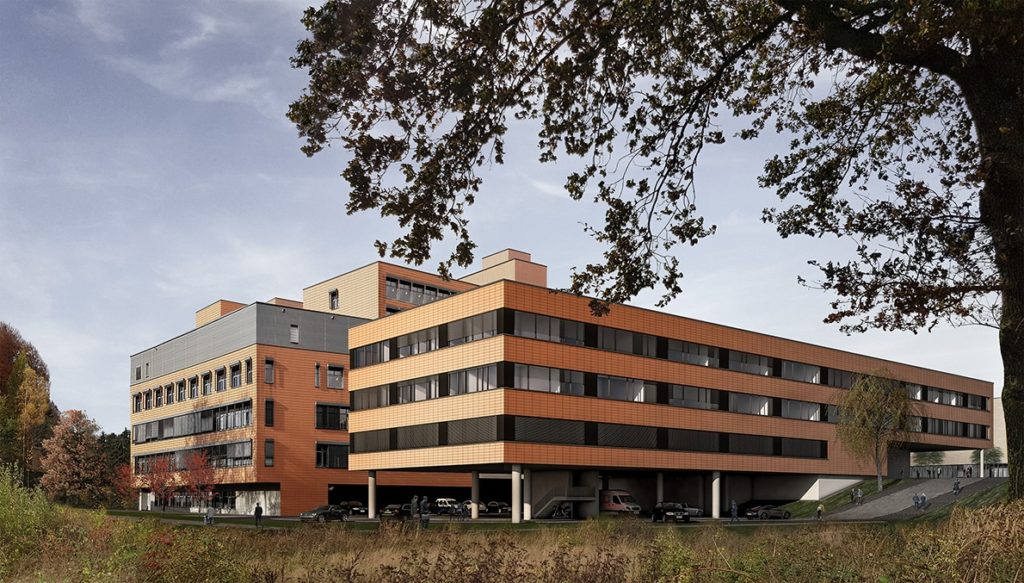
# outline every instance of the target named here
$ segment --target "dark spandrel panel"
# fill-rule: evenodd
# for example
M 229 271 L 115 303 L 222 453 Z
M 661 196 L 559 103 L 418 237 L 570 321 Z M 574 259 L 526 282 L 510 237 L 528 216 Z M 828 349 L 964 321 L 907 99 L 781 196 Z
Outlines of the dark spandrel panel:
M 430 424 L 402 427 L 397 428 L 397 435 L 398 439 L 397 446 L 398 449 L 412 449 L 426 447 L 436 447 L 438 444 L 438 423 L 432 423 Z
M 669 450 L 686 451 L 719 452 L 719 446 L 720 434 L 716 432 L 710 432 L 689 430 L 673 429 L 669 429 L 668 438 L 668 446 Z
M 515 417 L 515 433 L 516 441 L 544 443 L 584 445 L 584 422 L 526 417 Z
M 737 454 L 760 455 L 771 456 L 774 452 L 774 445 L 772 437 L 748 435 L 732 434 L 729 437 L 729 453 Z
M 497 441 L 497 425 L 494 416 L 459 420 L 448 422 L 447 433 L 449 445 L 491 442 Z
M 781 443 L 781 456 L 793 457 L 820 458 L 822 450 L 821 441 L 817 440 L 810 440 L 791 438 L 782 438 Z
M 649 449 L 657 449 L 657 433 L 656 428 L 651 427 L 598 423 L 598 445 L 603 446 Z

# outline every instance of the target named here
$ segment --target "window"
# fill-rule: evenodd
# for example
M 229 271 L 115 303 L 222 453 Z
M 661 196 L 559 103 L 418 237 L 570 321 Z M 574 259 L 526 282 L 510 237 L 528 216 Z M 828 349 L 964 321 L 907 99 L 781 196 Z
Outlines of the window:
M 314 368 L 314 387 L 319 389 L 320 385 L 321 370 L 320 363 L 315 363 Z
M 142 367 L 138 366 L 135 369 L 135 379 L 136 381 L 141 380 L 141 368 Z
M 923 387 L 919 384 L 911 383 L 907 383 L 906 386 L 909 398 L 913 400 L 923 400 Z
M 173 385 L 167 385 L 165 388 L 165 402 L 168 406 L 175 402 L 175 393 Z
M 821 369 L 817 366 L 803 364 L 787 361 L 783 361 L 781 374 L 782 378 L 810 383 L 820 384 L 821 380 Z
M 449 395 L 456 395 L 491 390 L 497 386 L 497 365 L 490 365 L 489 366 L 477 367 L 460 371 L 449 373 Z
M 837 388 L 843 388 L 850 389 L 856 377 L 854 373 L 845 371 L 830 369 L 828 372 L 828 385 Z
M 769 397 L 739 393 L 731 393 L 729 399 L 729 410 L 733 412 L 740 413 L 767 416 L 772 415 L 772 399 Z
M 638 402 L 647 402 L 652 403 L 656 401 L 656 383 L 646 383 L 641 380 L 599 375 L 597 379 L 597 397 L 602 398 Z
M 149 376 L 149 363 L 146 363 L 145 366 L 145 377 L 148 378 Z
M 582 323 L 546 316 L 516 311 L 514 321 L 514 334 L 519 336 L 582 346 L 584 342 L 584 327 Z
M 373 409 L 390 405 L 388 386 L 380 386 L 361 390 L 351 393 L 351 401 L 353 410 L 364 410 Z
M 181 402 L 185 401 L 186 397 L 185 390 L 185 380 L 181 380 L 177 382 L 177 401 Z
M 253 381 L 253 374 L 252 359 L 246 359 L 245 364 L 245 369 L 246 383 L 250 385 Z
M 362 347 L 357 348 L 352 351 L 352 364 L 353 368 L 361 367 L 389 361 L 390 359 L 390 344 L 387 340 Z
M 737 454 L 760 455 L 771 456 L 774 452 L 774 441 L 772 437 L 736 434 L 729 434 L 729 452 Z
M 264 467 L 274 467 L 275 444 L 274 440 L 265 440 L 264 447 Z
M 339 293 L 337 289 L 329 291 L 329 310 L 335 310 L 339 309 Z
M 719 350 L 714 347 L 688 342 L 677 340 L 668 340 L 667 345 L 667 357 L 670 360 L 703 366 L 718 368 L 719 364 Z
M 785 418 L 815 421 L 821 421 L 821 407 L 819 404 L 794 400 L 782 399 L 781 404 L 781 416 Z
M 142 397 L 141 393 L 136 393 L 133 397 L 133 412 L 140 412 L 142 409 Z
M 442 299 L 454 294 L 455 292 L 431 286 L 399 279 L 394 277 L 385 277 L 385 295 L 387 298 L 418 305 L 429 303 L 438 299 Z
M 198 397 L 198 377 L 193 376 L 189 380 L 189 398 L 194 399 Z
M 719 399 L 718 390 L 679 385 L 671 385 L 669 389 L 669 404 L 675 406 L 700 409 L 715 410 L 719 410 Z
M 275 407 L 273 399 L 268 399 L 265 401 L 264 422 L 265 427 L 274 427 L 274 421 Z
M 492 311 L 453 322 L 448 324 L 448 345 L 453 346 L 494 336 L 497 332 L 497 311 Z
M 385 294 L 387 298 L 393 299 L 397 299 L 398 295 L 398 283 L 397 279 L 392 278 L 388 277 L 385 283 Z
M 515 364 L 514 387 L 528 390 L 563 394 L 584 395 L 584 376 L 582 372 L 565 370 L 529 365 Z
M 396 339 L 398 351 L 398 358 L 403 358 L 438 349 L 438 327 L 433 327 L 428 329 L 400 336 Z
M 315 427 L 318 429 L 347 430 L 347 426 L 348 408 L 340 405 L 335 405 L 317 404 L 315 414 Z
M 437 398 L 438 394 L 438 377 L 435 375 L 398 383 L 398 403 L 406 403 L 422 401 Z
M 771 376 L 773 365 L 773 358 L 737 351 L 731 351 L 729 357 L 729 369 L 764 376 Z
M 328 365 L 327 374 L 327 388 L 334 389 L 344 389 L 344 382 L 343 367 L 339 365 Z
M 321 468 L 348 468 L 348 445 L 344 444 L 328 444 L 316 443 L 316 467 Z
M 977 395 L 967 395 L 967 407 L 972 409 L 987 410 L 987 398 L 983 396 Z
M 219 392 L 226 390 L 226 372 L 224 368 L 216 370 L 216 390 Z
M 290 343 L 295 344 L 299 343 L 299 325 L 290 325 L 290 333 L 289 340 L 290 338 Z
M 202 395 L 205 396 L 212 394 L 212 378 L 210 373 L 205 373 L 202 378 Z
M 154 390 L 155 396 L 155 407 L 161 407 L 163 403 L 163 390 L 159 388 Z
M 269 357 L 265 359 L 265 363 L 264 382 L 268 384 L 274 384 L 274 363 L 273 359 Z
M 231 372 L 231 387 L 236 388 L 241 387 L 242 383 L 241 364 L 236 364 L 231 366 L 230 370 Z

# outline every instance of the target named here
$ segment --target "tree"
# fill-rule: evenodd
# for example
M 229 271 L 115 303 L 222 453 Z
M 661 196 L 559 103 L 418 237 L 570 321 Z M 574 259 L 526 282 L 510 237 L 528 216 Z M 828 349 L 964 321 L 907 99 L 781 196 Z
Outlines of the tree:
M 985 450 L 985 460 L 986 464 L 997 464 L 1002 463 L 1003 453 L 999 447 L 994 447 Z M 980 450 L 974 450 L 971 454 L 971 464 L 980 464 Z
M 1003 364 L 1011 498 L 1024 497 L 1024 41 L 1024 2 L 852 0 L 726 0 L 722 2 L 680 2 L 635 0 L 424 2 L 389 0 L 330 0 L 303 13 L 310 37 L 299 42 L 292 66 L 308 70 L 309 86 L 288 110 L 310 156 L 336 140 L 353 154 L 342 174 L 350 187 L 347 212 L 374 210 L 397 219 L 404 232 L 392 242 L 376 241 L 378 252 L 419 264 L 430 258 L 432 245 L 452 233 L 459 241 L 438 269 L 447 276 L 453 264 L 469 266 L 474 251 L 465 214 L 480 189 L 479 168 L 504 161 L 506 133 L 513 119 L 537 122 L 541 162 L 569 156 L 579 161 L 564 183 L 569 197 L 591 197 L 605 208 L 604 224 L 583 226 L 605 248 L 603 260 L 574 271 L 570 291 L 597 296 L 597 313 L 650 287 L 663 288 L 662 304 L 682 291 L 676 245 L 695 244 L 716 230 L 697 213 L 695 185 L 700 155 L 705 148 L 774 131 L 790 139 L 789 148 L 766 161 L 759 185 L 774 190 L 789 207 L 764 211 L 782 235 L 837 236 L 853 242 L 853 258 L 810 262 L 820 270 L 820 287 L 835 295 L 826 322 L 840 323 L 845 331 L 931 328 L 941 322 L 998 326 Z M 728 117 L 729 132 L 718 124 Z
M 165 510 L 170 496 L 177 490 L 179 477 L 177 468 L 172 455 L 159 455 L 150 459 L 142 473 L 137 476 L 140 487 L 148 488 L 155 498 L 158 504 Z
M 190 450 L 185 456 L 182 478 L 185 488 L 194 498 L 203 500 L 208 505 L 211 501 L 211 495 L 218 481 L 217 470 L 212 464 L 205 449 Z
M 138 488 L 139 481 L 134 474 L 130 464 L 124 463 L 115 467 L 111 482 L 111 501 L 114 506 L 125 508 L 131 507 L 136 499 L 135 495 Z
M 945 452 L 941 451 L 927 451 L 923 452 L 918 452 L 913 454 L 913 464 L 921 466 L 935 466 L 942 465 L 945 457 Z
M 23 471 L 23 483 L 30 484 L 30 472 L 39 469 L 38 461 L 35 457 L 35 445 L 46 424 L 51 405 L 48 380 L 26 366 L 17 396 L 18 422 L 18 440 L 21 452 L 19 461 Z
M 911 413 L 910 401 L 906 391 L 899 382 L 892 380 L 892 374 L 887 371 L 879 371 L 872 375 L 858 377 L 849 390 L 841 394 L 838 404 L 839 418 L 837 429 L 837 436 L 855 458 L 872 461 L 875 466 L 878 492 L 882 490 L 882 466 L 886 459 L 889 448 L 901 444 L 908 430 Z
M 41 487 L 51 499 L 65 503 L 92 506 L 101 502 L 105 497 L 107 484 L 103 458 L 97 441 L 98 425 L 80 410 L 70 410 L 62 414 L 61 420 L 54 429 L 53 436 L 44 442 L 44 456 L 42 462 L 44 474 L 41 480 Z

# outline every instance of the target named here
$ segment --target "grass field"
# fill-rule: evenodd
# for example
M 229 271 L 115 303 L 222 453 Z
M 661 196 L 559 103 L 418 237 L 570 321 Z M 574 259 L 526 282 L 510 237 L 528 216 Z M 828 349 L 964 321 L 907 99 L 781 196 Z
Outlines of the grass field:
M 785 528 L 730 528 L 714 521 L 691 528 L 654 528 L 635 519 L 600 519 L 568 524 L 500 527 L 498 523 L 476 525 L 436 522 L 425 532 L 403 525 L 364 523 L 302 525 L 294 521 L 278 521 L 295 527 L 272 529 L 198 527 L 200 516 L 177 525 L 151 519 L 154 513 L 116 513 L 68 508 L 47 502 L 37 491 L 22 488 L 0 468 L 0 581 L 27 582 L 31 581 L 192 583 L 197 582 L 309 583 L 324 581 L 350 581 L 358 583 L 510 583 L 531 582 L 550 583 L 803 581 L 1019 581 L 1024 570 L 1024 502 L 1002 504 L 1000 491 L 964 498 L 947 518 L 892 524 L 788 523 Z
M 849 492 L 853 488 L 859 487 L 863 491 L 865 502 L 877 496 L 877 483 L 875 479 L 862 481 L 823 500 L 827 513 L 833 513 L 847 506 L 851 505 Z M 783 505 L 791 514 L 795 518 L 814 517 L 819 501 L 802 500 Z M 883 479 L 883 491 L 902 482 L 897 479 Z

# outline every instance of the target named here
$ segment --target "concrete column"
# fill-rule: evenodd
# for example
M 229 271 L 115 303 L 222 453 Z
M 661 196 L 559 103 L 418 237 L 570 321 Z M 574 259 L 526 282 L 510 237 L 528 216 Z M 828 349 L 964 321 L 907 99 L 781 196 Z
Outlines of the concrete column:
M 517 464 L 512 466 L 512 471 L 511 475 L 512 479 L 512 499 L 511 503 L 512 507 L 512 524 L 520 524 L 522 521 L 522 466 Z
M 368 518 L 373 519 L 377 517 L 376 474 L 376 470 L 370 470 L 368 473 L 368 503 L 367 514 Z
M 524 470 L 523 487 L 523 520 L 528 521 L 532 520 L 532 473 L 531 469 L 527 468 Z
M 984 478 L 985 461 L 984 460 L 985 450 L 981 448 L 979 458 L 980 462 L 979 467 L 980 471 L 979 474 L 979 478 Z
M 472 471 L 471 494 L 472 505 L 471 512 L 471 519 L 475 520 L 479 518 L 480 490 L 480 482 L 479 471 Z
M 721 499 L 721 476 L 719 471 L 714 471 L 712 474 L 712 518 L 716 519 L 720 519 Z
M 578 486 L 588 488 L 594 500 L 590 502 L 582 502 L 576 505 L 579 518 L 597 517 L 599 514 L 599 499 L 598 501 L 600 483 L 599 472 L 591 470 L 580 472 Z
M 656 502 L 659 503 L 664 502 L 664 472 L 657 472 L 656 477 Z

